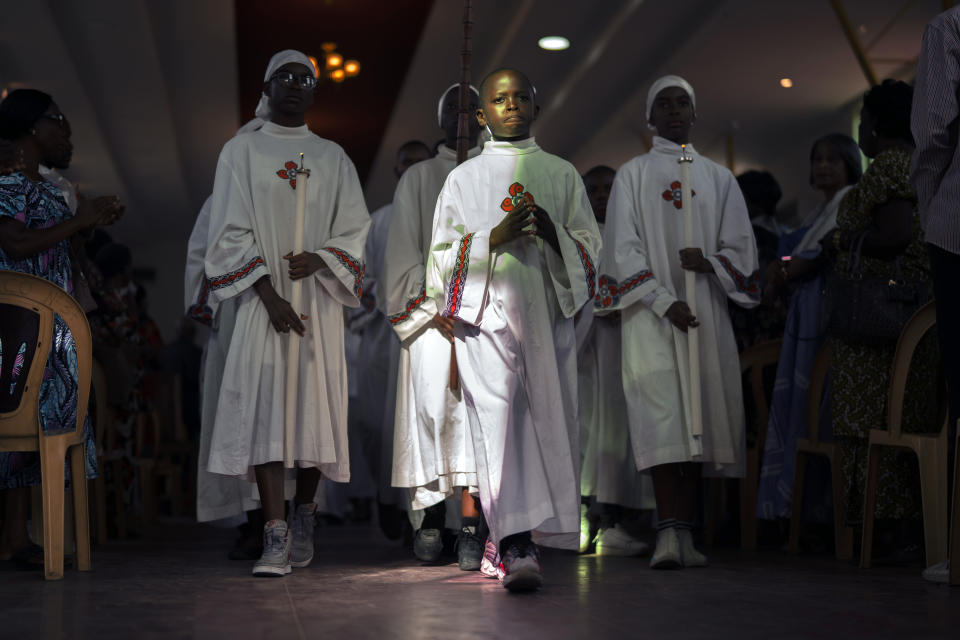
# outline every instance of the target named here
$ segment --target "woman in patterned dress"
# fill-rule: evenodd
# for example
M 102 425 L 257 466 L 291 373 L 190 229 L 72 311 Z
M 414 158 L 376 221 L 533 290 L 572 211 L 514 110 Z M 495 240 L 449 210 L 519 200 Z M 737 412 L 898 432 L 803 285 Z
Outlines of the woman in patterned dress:
M 68 122 L 49 95 L 36 90 L 20 89 L 10 93 L 0 106 L 0 137 L 15 156 L 15 167 L 8 162 L 6 175 L 0 175 L 0 269 L 16 271 L 46 278 L 72 294 L 73 272 L 69 255 L 69 240 L 74 234 L 115 220 L 121 211 L 111 199 L 97 199 L 81 207 L 72 215 L 58 187 L 43 179 L 39 172 L 40 162 L 59 155 L 68 159 L 72 151 Z M 30 556 L 30 544 L 26 530 L 26 508 L 30 486 L 40 483 L 40 457 L 34 452 L 0 453 L 0 491 L 4 504 L 0 534 L 0 560 Z M 54 330 L 54 348 L 49 357 L 40 392 L 40 417 L 44 431 L 71 429 L 77 411 L 76 351 L 72 336 L 61 318 L 56 316 Z M 13 367 L 14 382 L 22 371 L 18 365 L 19 345 L 0 345 L 0 366 Z M 89 419 L 86 425 L 87 477 L 96 475 L 96 454 Z
M 928 259 L 923 245 L 915 192 L 908 181 L 913 140 L 909 129 L 912 89 L 903 82 L 887 80 L 865 93 L 858 142 L 864 154 L 874 162 L 840 203 L 836 230 L 822 241 L 835 258 L 834 269 L 842 274 L 850 268 L 850 246 L 864 235 L 860 264 L 862 276 L 893 278 L 898 257 L 903 277 L 911 283 L 930 283 Z M 888 385 L 895 345 L 869 346 L 832 338 L 833 360 L 831 369 L 833 434 L 840 446 L 846 520 L 849 526 L 858 527 L 862 524 L 868 436 L 870 428 L 885 428 Z M 919 480 L 914 457 L 907 451 L 882 449 L 876 511 L 878 519 L 915 520 L 919 518 Z M 904 431 L 928 431 L 935 419 L 931 412 L 936 410 L 936 343 L 932 334 L 921 343 L 911 365 L 904 407 Z

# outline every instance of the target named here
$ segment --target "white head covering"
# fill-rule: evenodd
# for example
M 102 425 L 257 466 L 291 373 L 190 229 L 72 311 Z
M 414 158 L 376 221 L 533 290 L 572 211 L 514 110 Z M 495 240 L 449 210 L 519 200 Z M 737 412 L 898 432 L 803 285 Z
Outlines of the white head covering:
M 269 81 L 271 77 L 279 68 L 288 63 L 297 63 L 302 64 L 313 71 L 316 78 L 316 69 L 308 56 L 297 50 L 288 49 L 276 53 L 269 61 L 264 77 L 264 82 Z M 254 114 L 262 121 L 256 127 L 246 128 L 254 124 L 254 120 L 248 123 L 237 133 L 248 131 L 261 126 L 264 122 L 269 120 L 271 111 L 269 97 L 263 92 Z
M 646 104 L 646 118 L 648 126 L 652 131 L 657 129 L 649 123 L 651 117 L 655 99 L 662 90 L 669 87 L 677 87 L 681 88 L 687 93 L 690 98 L 694 113 L 696 113 L 696 102 L 694 90 L 690 84 L 683 78 L 675 75 L 666 75 L 657 80 L 649 89 Z
M 442 127 L 442 117 L 444 98 L 449 92 L 451 90 L 459 87 L 460 83 L 455 83 L 443 91 L 438 102 L 437 114 L 438 122 L 438 126 Z M 470 89 L 477 97 L 479 102 L 479 93 L 476 87 L 471 84 Z

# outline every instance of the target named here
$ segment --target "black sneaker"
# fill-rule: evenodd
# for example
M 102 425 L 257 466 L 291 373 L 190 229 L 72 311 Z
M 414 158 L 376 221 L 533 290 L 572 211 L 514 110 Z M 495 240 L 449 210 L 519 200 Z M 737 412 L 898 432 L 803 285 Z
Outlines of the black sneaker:
M 462 528 L 457 539 L 456 545 L 459 568 L 464 571 L 479 571 L 483 557 L 484 549 L 483 541 L 476 534 L 472 533 L 466 528 Z

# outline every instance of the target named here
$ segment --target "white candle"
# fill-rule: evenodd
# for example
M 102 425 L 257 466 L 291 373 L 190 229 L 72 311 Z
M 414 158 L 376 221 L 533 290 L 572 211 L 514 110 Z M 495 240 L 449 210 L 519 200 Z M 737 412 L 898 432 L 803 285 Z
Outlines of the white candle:
M 291 330 L 289 334 L 286 385 L 284 443 L 284 467 L 291 468 L 295 466 L 294 449 L 297 419 L 299 376 L 299 354 L 301 339 L 297 333 Z M 296 212 L 294 242 L 292 253 L 295 257 L 304 251 L 304 235 L 306 204 L 306 188 L 309 171 L 303 168 L 304 154 L 300 153 L 300 168 L 296 170 Z M 302 279 L 292 280 L 291 298 L 290 303 L 295 313 L 302 315 Z
M 689 399 L 691 435 L 695 438 L 702 436 L 702 404 L 700 380 L 700 365 L 698 331 L 692 327 L 687 330 L 688 343 Z M 685 248 L 695 248 L 694 232 L 692 184 L 691 186 L 690 170 L 693 158 L 686 153 L 686 145 L 682 145 L 682 152 L 679 161 L 681 168 L 681 202 L 684 218 L 684 240 Z M 684 269 L 685 281 L 685 299 L 692 315 L 697 316 L 696 291 L 696 272 Z

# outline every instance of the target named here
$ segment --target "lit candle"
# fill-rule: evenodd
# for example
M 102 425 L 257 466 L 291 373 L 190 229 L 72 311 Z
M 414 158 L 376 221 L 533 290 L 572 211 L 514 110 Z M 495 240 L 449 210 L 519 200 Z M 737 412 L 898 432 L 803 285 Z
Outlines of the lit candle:
M 689 414 L 691 433 L 696 439 L 702 436 L 702 404 L 700 380 L 700 365 L 698 332 L 696 328 L 691 327 L 687 330 L 689 363 Z M 681 145 L 681 156 L 679 160 L 681 168 L 681 201 L 684 217 L 684 248 L 694 248 L 692 185 L 690 175 L 693 158 L 687 154 L 686 145 Z M 685 299 L 692 315 L 697 316 L 696 293 L 696 275 L 694 271 L 684 270 L 685 282 Z
M 289 334 L 286 385 L 284 444 L 284 466 L 290 468 L 295 467 L 294 451 L 297 417 L 299 374 L 299 354 L 301 337 L 292 330 Z M 304 154 L 300 153 L 300 167 L 295 171 L 296 179 L 296 213 L 294 243 L 292 255 L 296 256 L 304 252 L 304 233 L 306 206 L 306 187 L 310 172 L 304 168 Z M 294 311 L 302 317 L 302 278 L 292 281 L 291 299 L 290 303 Z

